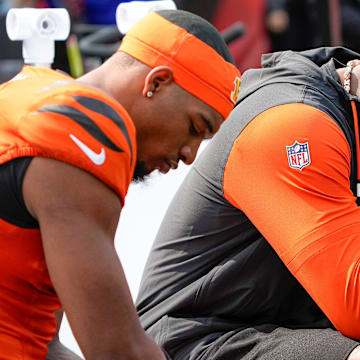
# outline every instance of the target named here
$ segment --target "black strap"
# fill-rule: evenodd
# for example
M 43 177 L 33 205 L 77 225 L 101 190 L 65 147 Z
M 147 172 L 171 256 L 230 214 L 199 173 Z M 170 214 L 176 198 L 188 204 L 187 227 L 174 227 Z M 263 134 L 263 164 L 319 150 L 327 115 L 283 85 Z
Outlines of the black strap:
M 38 228 L 39 226 L 37 221 L 32 216 L 27 209 L 23 197 L 22 186 L 24 177 L 27 169 L 33 157 L 22 157 L 10 161 L 4 164 L 0 165 L 0 218 L 14 225 L 24 228 Z

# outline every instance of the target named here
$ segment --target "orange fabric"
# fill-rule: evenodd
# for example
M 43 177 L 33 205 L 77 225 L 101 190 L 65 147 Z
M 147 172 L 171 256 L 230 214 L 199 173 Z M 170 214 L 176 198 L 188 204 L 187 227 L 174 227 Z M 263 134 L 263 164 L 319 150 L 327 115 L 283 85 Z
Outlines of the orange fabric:
M 0 219 L 0 328 L 0 360 L 46 359 L 47 343 L 53 338 L 56 328 L 54 313 L 61 307 L 60 303 L 53 289 L 46 266 L 39 230 L 35 229 L 21 229 Z
M 56 86 L 50 86 L 53 82 L 73 80 L 68 77 L 51 70 L 29 67 L 25 67 L 16 81 L 11 81 L 0 87 L 0 100 L 2 107 L 0 118 L 0 164 L 17 157 L 28 156 L 37 156 L 48 157 L 67 162 L 83 169 L 93 174 L 119 194 L 123 203 L 131 180 L 136 160 L 135 128 L 129 116 L 123 107 L 111 97 L 96 89 L 76 82 L 65 82 Z M 60 105 L 73 107 L 86 115 L 123 151 L 117 152 L 107 148 L 85 130 L 70 117 L 49 112 L 38 112 L 45 106 Z M 128 130 L 133 146 L 134 154 L 131 158 L 129 146 L 122 131 L 112 120 L 82 106 L 74 99 L 73 95 L 90 97 L 100 100 L 109 105 L 117 112 L 124 121 Z M 95 165 L 79 148 L 70 137 L 70 134 L 74 135 L 95 152 L 99 154 L 103 147 L 106 155 L 105 163 L 100 166 Z M 33 96 L 35 90 L 37 98 Z
M 100 91 L 78 83 L 67 83 L 72 79 L 51 70 L 26 67 L 16 78 L 0 87 L 0 164 L 15 158 L 25 156 L 40 156 L 52 158 L 72 164 L 89 172 L 111 187 L 119 196 L 123 202 L 132 177 L 136 158 L 135 129 L 125 110 L 113 99 Z M 33 360 L 46 359 L 47 344 L 52 338 L 56 330 L 54 312 L 61 307 L 48 274 L 42 246 L 40 231 L 36 229 L 22 229 L 0 219 L 0 360 Z M 41 112 L 44 106 L 59 105 L 79 110 L 101 129 L 122 151 L 111 150 L 93 136 L 71 117 L 51 112 Z M 133 155 L 122 130 L 109 118 L 87 108 L 76 101 L 75 95 L 103 101 L 121 116 L 125 123 L 131 140 Z M 106 155 L 103 165 L 95 165 L 68 135 L 74 135 L 95 152 L 99 153 L 103 147 Z M 60 79 L 63 83 L 52 84 Z
M 271 245 L 288 268 L 332 322 L 337 329 L 347 336 L 360 340 L 360 210 L 350 189 L 350 149 L 343 133 L 329 116 L 314 108 L 303 104 L 288 104 L 272 108 L 257 116 L 243 131 L 235 142 L 224 171 L 224 196 L 235 206 L 243 211 Z M 301 170 L 290 168 L 286 147 L 294 144 L 295 140 L 302 144 L 308 142 L 311 162 Z
M 237 90 L 238 82 L 241 76 L 239 70 L 232 64 L 224 60 L 215 50 L 199 39 L 182 28 L 165 19 L 156 13 L 151 13 L 132 27 L 123 40 L 119 50 L 129 54 L 152 68 L 163 65 L 167 65 L 173 69 L 175 82 L 184 89 L 217 110 L 225 119 L 234 107 L 234 94 Z
M 353 100 L 352 99 L 351 104 L 353 115 L 354 125 L 354 129 L 356 144 L 356 153 L 357 159 L 360 159 L 360 148 L 359 133 L 359 129 L 358 116 L 355 101 Z M 360 177 L 360 166 L 358 166 L 357 169 L 357 178 L 359 181 Z

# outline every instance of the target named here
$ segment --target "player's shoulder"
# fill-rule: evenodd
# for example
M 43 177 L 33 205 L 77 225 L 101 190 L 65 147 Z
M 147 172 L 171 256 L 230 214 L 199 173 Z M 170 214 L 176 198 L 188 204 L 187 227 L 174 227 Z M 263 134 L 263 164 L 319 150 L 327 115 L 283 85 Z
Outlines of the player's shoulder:
M 301 103 L 288 103 L 275 106 L 265 110 L 256 116 L 248 125 L 249 128 L 256 129 L 256 135 L 262 134 L 266 138 L 275 136 L 277 138 L 284 136 L 300 136 L 300 135 L 319 139 L 323 137 L 324 132 L 333 137 L 339 136 L 344 138 L 344 135 L 334 118 L 320 109 L 314 106 L 299 102 Z M 247 132 L 245 128 L 245 134 Z
M 81 125 L 88 124 L 88 127 L 94 127 L 94 123 L 106 130 L 107 127 L 111 133 L 111 128 L 115 126 L 119 130 L 121 131 L 126 140 L 131 152 L 135 142 L 135 127 L 129 115 L 123 106 L 109 94 L 102 90 L 81 82 L 73 80 L 64 79 L 55 82 L 43 88 L 33 111 L 39 113 L 50 115 L 62 115 Z
M 90 115 L 85 111 L 92 111 L 94 116 L 99 114 L 119 125 L 127 128 L 130 132 L 134 132 L 134 127 L 128 113 L 120 103 L 105 91 L 74 79 L 65 73 L 49 69 L 28 66 L 24 66 L 23 70 L 5 85 L 6 92 L 13 97 L 21 93 L 23 101 L 23 110 L 31 114 L 40 112 L 57 113 L 68 115 L 72 113 L 74 117 L 84 117 Z
M 39 107 L 38 111 L 44 111 L 40 109 L 45 106 L 47 109 L 53 104 L 54 106 L 58 105 L 64 109 L 71 107 L 78 109 L 79 113 L 82 110 L 89 110 L 100 114 L 116 122 L 120 116 L 124 122 L 131 123 L 129 115 L 122 105 L 109 94 L 103 90 L 81 82 L 71 79 L 62 79 L 50 84 L 39 91 L 39 95 L 37 105 Z

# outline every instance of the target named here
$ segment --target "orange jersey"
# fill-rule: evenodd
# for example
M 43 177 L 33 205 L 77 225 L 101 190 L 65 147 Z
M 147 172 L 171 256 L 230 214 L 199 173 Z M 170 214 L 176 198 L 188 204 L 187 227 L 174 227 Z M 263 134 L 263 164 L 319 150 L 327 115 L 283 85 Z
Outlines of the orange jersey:
M 359 232 L 360 220 L 360 208 L 356 205 L 355 198 L 350 188 L 351 153 L 348 143 L 343 133 L 332 118 L 317 109 L 304 104 L 288 104 L 272 108 L 257 116 L 244 130 L 235 142 L 225 168 L 224 177 L 224 195 L 233 205 L 242 210 L 275 250 L 287 267 L 302 285 L 332 322 L 336 328 L 349 337 L 360 339 L 359 255 L 360 251 Z M 296 143 L 307 144 L 307 150 L 287 153 L 287 148 Z
M 0 165 L 16 158 L 34 156 L 48 157 L 74 165 L 90 173 L 106 184 L 117 193 L 123 203 L 133 175 L 136 157 L 135 128 L 129 116 L 122 106 L 110 96 L 99 90 L 77 82 L 62 74 L 46 69 L 26 67 L 14 79 L 0 86 Z M 0 218 L 0 360 L 21 359 L 31 360 L 46 359 L 47 344 L 55 334 L 55 323 L 54 312 L 60 308 L 60 303 L 49 277 L 44 256 L 39 229 L 29 229 L 18 227 Z

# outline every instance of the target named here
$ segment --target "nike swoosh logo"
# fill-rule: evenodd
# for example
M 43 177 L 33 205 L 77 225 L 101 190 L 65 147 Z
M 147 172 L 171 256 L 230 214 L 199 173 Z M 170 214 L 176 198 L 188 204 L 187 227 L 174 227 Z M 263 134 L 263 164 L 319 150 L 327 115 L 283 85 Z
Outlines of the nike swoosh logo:
M 75 136 L 72 134 L 68 135 L 75 143 L 85 154 L 94 164 L 99 166 L 103 164 L 104 163 L 106 158 L 106 154 L 104 148 L 101 148 L 101 149 L 100 153 L 96 153 L 81 141 Z

